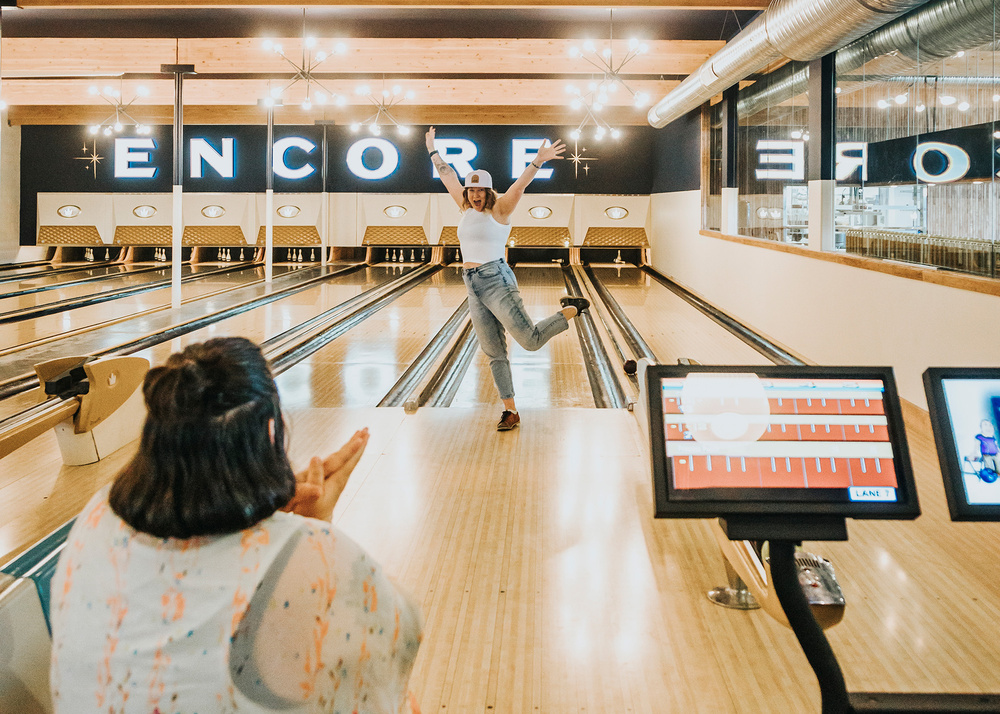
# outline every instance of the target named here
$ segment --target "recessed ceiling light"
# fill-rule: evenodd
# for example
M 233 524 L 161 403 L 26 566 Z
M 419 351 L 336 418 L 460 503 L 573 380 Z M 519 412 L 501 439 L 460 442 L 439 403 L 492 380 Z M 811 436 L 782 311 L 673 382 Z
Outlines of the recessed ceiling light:
M 279 207 L 276 211 L 279 216 L 288 219 L 296 217 L 300 212 L 300 208 L 294 205 L 288 204 Z
M 201 211 L 202 215 L 209 218 L 217 218 L 225 214 L 225 210 L 222 206 L 216 205 L 207 205 Z
M 605 209 L 605 214 L 610 218 L 614 220 L 619 220 L 624 218 L 628 215 L 628 211 L 624 207 L 618 206 L 612 206 Z
M 64 218 L 76 218 L 81 212 L 80 206 L 72 205 L 63 205 L 57 209 L 57 214 Z
M 400 205 L 391 205 L 383 208 L 383 213 L 390 218 L 401 218 L 406 214 L 407 210 L 406 208 Z
M 552 215 L 552 209 L 546 206 L 535 206 L 530 208 L 528 212 L 531 217 L 541 220 L 547 218 Z
M 140 218 L 151 218 L 156 212 L 156 208 L 150 205 L 138 205 L 133 210 L 133 214 Z

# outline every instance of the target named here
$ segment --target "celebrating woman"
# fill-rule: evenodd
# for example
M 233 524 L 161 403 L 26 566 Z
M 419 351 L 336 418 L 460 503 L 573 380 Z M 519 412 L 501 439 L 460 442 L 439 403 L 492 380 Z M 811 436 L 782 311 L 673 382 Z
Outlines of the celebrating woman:
M 285 431 L 276 388 L 266 360 L 257 346 L 243 338 L 221 338 L 190 346 L 147 374 L 143 388 L 148 414 L 137 453 L 109 487 L 98 492 L 74 522 L 52 583 L 52 636 L 51 684 L 55 714 L 206 712 L 257 714 L 266 712 L 412 714 L 417 707 L 406 687 L 420 640 L 420 615 L 414 604 L 391 583 L 368 554 L 329 523 L 334 506 L 368 441 L 367 429 L 357 432 L 341 449 L 322 460 L 314 456 L 304 474 L 294 476 L 285 451 Z
M 431 126 L 425 136 L 426 147 L 442 181 L 462 212 L 457 230 L 463 261 L 463 278 L 467 289 L 472 323 L 480 345 L 490 361 L 491 372 L 504 408 L 496 430 L 505 431 L 515 428 L 520 421 L 514 398 L 514 389 L 506 343 L 507 330 L 521 346 L 530 351 L 538 350 L 551 338 L 568 329 L 568 321 L 590 306 L 586 298 L 566 296 L 560 300 L 561 310 L 537 323 L 533 322 L 524 307 L 513 272 L 505 259 L 505 248 L 511 229 L 511 217 L 525 190 L 545 162 L 560 158 L 566 147 L 560 140 L 551 144 L 546 140 L 518 178 L 502 196 L 494 190 L 491 175 L 484 170 L 475 170 L 466 175 L 464 189 L 456 173 L 440 155 L 434 146 L 435 128 Z

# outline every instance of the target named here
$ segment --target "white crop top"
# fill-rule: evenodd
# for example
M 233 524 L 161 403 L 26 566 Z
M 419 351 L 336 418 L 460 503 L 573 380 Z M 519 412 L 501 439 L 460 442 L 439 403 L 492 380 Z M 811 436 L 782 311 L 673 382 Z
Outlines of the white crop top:
M 457 233 L 459 240 L 463 262 L 485 263 L 504 258 L 504 251 L 507 239 L 511 230 L 511 226 L 502 224 L 496 221 L 488 211 L 481 212 L 469 207 L 464 211 L 457 227 Z

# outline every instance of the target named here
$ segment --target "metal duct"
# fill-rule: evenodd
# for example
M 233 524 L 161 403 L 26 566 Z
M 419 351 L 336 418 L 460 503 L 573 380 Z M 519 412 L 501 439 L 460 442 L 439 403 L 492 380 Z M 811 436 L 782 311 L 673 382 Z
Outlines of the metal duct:
M 740 80 L 783 57 L 802 60 L 811 60 L 823 56 L 864 35 L 908 11 L 923 4 L 928 0 L 777 0 L 702 66 L 649 110 L 648 122 L 657 129 L 680 117 Z
M 879 57 L 895 52 L 914 61 L 932 61 L 950 57 L 960 50 L 966 50 L 996 43 L 996 24 L 994 0 L 944 0 L 924 7 L 906 17 L 892 22 L 839 50 L 836 57 L 836 70 L 839 75 L 848 73 Z M 737 115 L 748 116 L 806 91 L 808 83 L 808 67 L 785 65 L 769 75 L 766 81 L 742 93 L 737 106 Z M 977 80 L 962 77 L 962 81 L 973 82 Z M 950 81 L 942 77 L 939 82 Z M 893 78 L 902 81 L 903 77 Z

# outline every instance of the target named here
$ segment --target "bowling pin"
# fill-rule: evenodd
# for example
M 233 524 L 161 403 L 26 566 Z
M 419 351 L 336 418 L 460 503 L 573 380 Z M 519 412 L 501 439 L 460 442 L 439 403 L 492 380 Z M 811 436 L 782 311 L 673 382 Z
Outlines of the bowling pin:
M 421 262 L 424 262 L 425 260 L 425 249 L 422 248 L 421 257 Z
M 310 256 L 310 262 L 315 262 L 315 249 L 311 249 Z
M 244 250 L 245 249 L 241 248 L 239 256 L 239 261 L 244 261 Z
M 410 260 L 411 262 L 415 262 L 415 250 L 411 250 L 411 255 Z
M 303 253 L 301 248 L 300 248 L 297 253 L 297 261 L 299 262 L 303 262 Z

